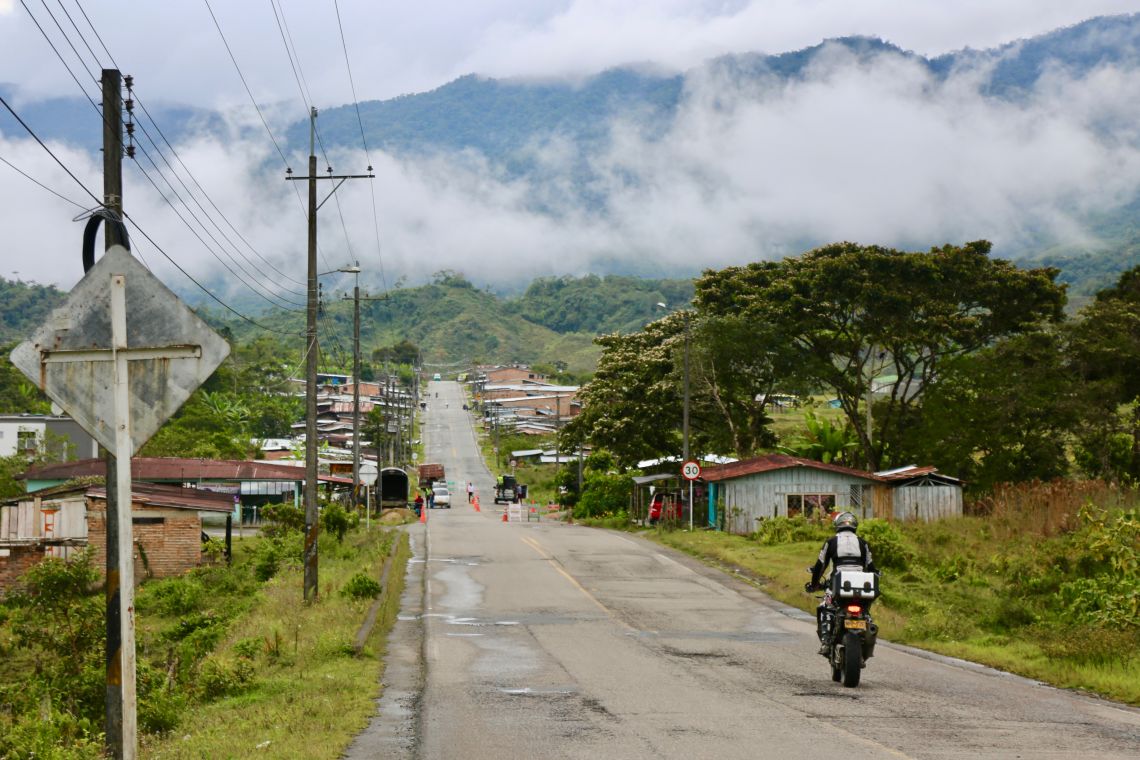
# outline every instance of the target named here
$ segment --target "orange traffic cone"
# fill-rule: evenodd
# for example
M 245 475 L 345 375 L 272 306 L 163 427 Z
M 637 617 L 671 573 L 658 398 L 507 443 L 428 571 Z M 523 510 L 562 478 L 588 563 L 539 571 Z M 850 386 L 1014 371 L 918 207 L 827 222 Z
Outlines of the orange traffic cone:
M 508 522 L 508 515 L 507 511 L 504 510 L 502 517 L 502 521 L 504 522 Z
M 473 498 L 473 504 L 475 512 L 481 512 L 479 501 L 477 496 Z
M 420 523 L 427 523 L 427 507 L 426 503 L 421 507 L 420 514 Z

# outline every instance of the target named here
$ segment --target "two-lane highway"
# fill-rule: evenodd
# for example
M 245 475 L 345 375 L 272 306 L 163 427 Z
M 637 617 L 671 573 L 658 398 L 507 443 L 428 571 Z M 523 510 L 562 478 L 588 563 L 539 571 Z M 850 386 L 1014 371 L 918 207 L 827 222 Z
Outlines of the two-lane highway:
M 502 523 L 501 510 L 488 503 L 480 514 L 467 505 L 463 485 L 470 479 L 489 503 L 492 479 L 478 456 L 469 417 L 456 383 L 430 383 L 425 429 L 428 458 L 444 462 L 457 491 L 452 510 L 432 510 L 425 530 L 415 528 L 417 553 L 394 642 L 397 663 L 384 678 L 391 695 L 381 704 L 382 715 L 354 748 L 349 757 L 502 758 L 847 758 L 1131 758 L 1140 757 L 1140 711 L 1042 686 L 1032 682 L 880 645 L 857 690 L 832 682 L 827 664 L 817 655 L 813 621 L 774 602 L 750 586 L 644 540 L 618 533 L 548 522 Z

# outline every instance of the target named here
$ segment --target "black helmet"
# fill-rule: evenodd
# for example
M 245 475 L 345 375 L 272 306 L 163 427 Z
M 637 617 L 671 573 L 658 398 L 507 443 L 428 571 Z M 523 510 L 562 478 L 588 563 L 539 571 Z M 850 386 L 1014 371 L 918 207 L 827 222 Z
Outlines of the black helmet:
M 858 526 L 858 521 L 855 515 L 850 512 L 842 512 L 835 517 L 833 521 L 833 526 L 837 533 L 844 530 L 856 531 Z

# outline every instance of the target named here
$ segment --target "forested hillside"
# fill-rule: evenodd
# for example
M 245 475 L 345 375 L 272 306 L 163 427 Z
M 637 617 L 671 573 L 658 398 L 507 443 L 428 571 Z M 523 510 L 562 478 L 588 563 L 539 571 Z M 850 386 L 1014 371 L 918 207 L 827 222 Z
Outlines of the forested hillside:
M 65 294 L 53 286 L 47 286 L 10 280 L 0 277 L 0 345 L 27 338 L 34 329 L 40 325 L 51 311 L 64 300 Z

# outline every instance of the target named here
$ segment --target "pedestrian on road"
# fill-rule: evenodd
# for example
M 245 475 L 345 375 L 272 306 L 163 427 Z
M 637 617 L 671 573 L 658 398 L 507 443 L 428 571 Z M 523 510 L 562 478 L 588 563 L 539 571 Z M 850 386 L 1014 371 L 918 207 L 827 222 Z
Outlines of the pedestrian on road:
M 429 485 L 425 490 L 426 497 L 428 509 L 434 508 L 434 493 L 432 487 Z
M 467 495 L 468 501 L 470 504 L 473 500 L 474 490 L 474 486 L 472 482 L 467 482 Z
M 424 505 L 424 498 L 422 494 L 417 493 L 414 502 L 416 515 L 419 516 L 422 512 Z

